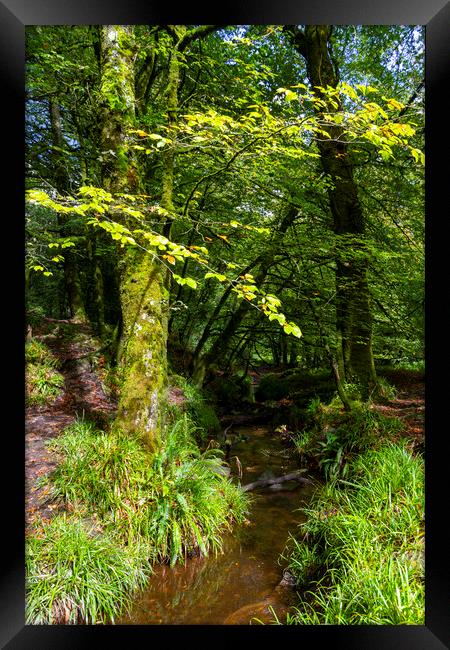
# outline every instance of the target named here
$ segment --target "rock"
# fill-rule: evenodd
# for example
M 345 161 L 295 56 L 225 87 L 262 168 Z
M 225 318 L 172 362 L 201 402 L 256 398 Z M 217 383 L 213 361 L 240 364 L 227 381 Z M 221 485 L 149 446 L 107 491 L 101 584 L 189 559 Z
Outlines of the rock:
M 273 612 L 274 610 L 277 617 L 283 622 L 289 609 L 286 605 L 280 604 L 274 597 L 270 596 L 262 601 L 253 603 L 242 607 L 234 612 L 225 619 L 223 625 L 243 625 L 258 624 L 258 621 L 253 621 L 250 619 L 255 618 L 266 624 L 274 623 L 275 618 Z
M 279 587 L 288 587 L 292 588 L 296 586 L 297 582 L 294 576 L 286 569 L 285 569 L 283 573 L 283 576 L 278 586 Z

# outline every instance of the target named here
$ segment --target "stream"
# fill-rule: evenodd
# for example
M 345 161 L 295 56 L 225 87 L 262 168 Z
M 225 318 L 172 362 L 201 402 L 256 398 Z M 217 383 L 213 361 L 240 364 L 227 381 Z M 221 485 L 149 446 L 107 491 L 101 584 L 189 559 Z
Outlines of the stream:
M 292 587 L 278 585 L 283 577 L 283 566 L 278 559 L 285 547 L 290 531 L 294 532 L 305 517 L 297 510 L 306 504 L 314 489 L 313 485 L 287 481 L 279 486 L 261 488 L 250 493 L 253 499 L 248 517 L 249 523 L 235 528 L 224 540 L 223 553 L 206 557 L 195 557 L 178 566 L 157 565 L 145 589 L 138 594 L 128 615 L 115 622 L 119 624 L 150 625 L 171 625 L 184 624 L 193 625 L 222 624 L 238 625 L 259 624 L 253 617 L 267 624 L 274 621 L 273 610 L 281 622 L 284 622 L 290 605 L 296 600 Z M 237 473 L 237 464 L 233 457 L 238 456 L 242 469 L 241 485 L 255 481 L 264 471 L 271 471 L 276 477 L 298 469 L 298 464 L 291 448 L 283 444 L 278 433 L 274 434 L 268 425 L 246 425 L 236 427 L 233 432 L 245 439 L 233 445 L 229 461 L 234 477 Z

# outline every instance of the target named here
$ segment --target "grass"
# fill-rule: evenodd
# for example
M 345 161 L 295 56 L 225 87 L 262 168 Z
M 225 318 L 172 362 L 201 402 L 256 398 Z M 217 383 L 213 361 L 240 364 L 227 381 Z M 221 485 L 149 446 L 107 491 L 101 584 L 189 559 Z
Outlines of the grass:
M 299 454 L 314 462 L 321 471 L 325 479 L 332 481 L 338 478 L 345 478 L 349 469 L 349 463 L 361 453 L 369 449 L 374 448 L 400 431 L 404 426 L 398 418 L 388 417 L 372 409 L 370 403 L 355 402 L 353 410 L 347 413 L 342 411 L 340 400 L 336 398 L 327 405 L 323 404 L 318 398 L 311 401 L 306 412 L 308 420 L 306 427 L 294 437 L 294 443 Z
M 41 342 L 33 339 L 25 344 L 26 376 L 26 406 L 50 404 L 59 395 L 64 383 L 64 377 L 57 371 L 58 361 L 47 346 Z
M 380 448 L 367 450 L 351 464 L 348 479 L 327 484 L 304 511 L 308 518 L 301 526 L 300 535 L 292 536 L 286 552 L 290 570 L 297 579 L 301 594 L 299 604 L 287 618 L 286 624 L 322 624 L 377 625 L 424 624 L 423 520 L 424 516 L 424 474 L 423 459 L 412 456 L 404 442 L 400 444 L 384 443 Z
M 223 534 L 245 518 L 249 501 L 247 496 L 225 476 L 225 465 L 218 450 L 201 453 L 194 439 L 195 427 L 185 414 L 168 428 L 157 452 L 150 457 L 139 439 L 117 433 L 100 431 L 91 423 L 79 420 L 49 444 L 64 458 L 51 477 L 53 497 L 63 503 L 71 515 L 63 520 L 58 518 L 32 535 L 28 542 L 27 615 L 29 621 L 51 623 L 65 617 L 70 622 L 102 622 L 118 613 L 126 604 L 129 593 L 139 586 L 148 574 L 147 564 L 156 561 L 171 563 L 183 562 L 189 554 L 217 552 L 221 550 Z M 85 527 L 85 522 L 96 522 L 96 532 L 93 536 Z M 73 579 L 75 567 L 77 579 Z
M 141 546 L 120 546 L 111 534 L 97 534 L 94 528 L 77 518 L 64 514 L 56 517 L 48 524 L 39 528 L 27 541 L 26 550 L 27 591 L 26 604 L 27 624 L 53 624 L 57 623 L 72 624 L 81 622 L 91 624 L 113 622 L 117 612 L 125 609 L 130 602 L 129 597 L 133 590 L 144 585 L 151 573 L 145 549 Z

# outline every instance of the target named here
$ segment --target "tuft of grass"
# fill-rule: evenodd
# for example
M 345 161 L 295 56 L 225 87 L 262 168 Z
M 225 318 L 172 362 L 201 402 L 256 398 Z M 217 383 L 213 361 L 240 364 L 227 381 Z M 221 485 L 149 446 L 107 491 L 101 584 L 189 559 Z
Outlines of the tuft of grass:
M 319 399 L 311 400 L 306 412 L 308 417 L 308 426 L 296 436 L 294 440 L 298 453 L 317 464 L 326 479 L 331 481 L 346 476 L 349 469 L 349 463 L 359 454 L 371 448 L 375 448 L 398 433 L 404 426 L 401 421 L 396 418 L 388 417 L 372 409 L 370 403 L 354 403 L 354 407 L 350 413 L 343 412 L 337 400 L 332 400 L 329 405 L 323 405 Z
M 201 453 L 194 440 L 195 427 L 185 414 L 167 430 L 158 450 L 150 457 L 138 439 L 115 432 L 104 433 L 97 430 L 93 425 L 79 421 L 51 443 L 65 458 L 52 475 L 54 495 L 62 499 L 74 509 L 85 507 L 97 513 L 100 518 L 129 544 L 136 539 L 148 540 L 157 551 L 160 560 L 174 563 L 198 548 L 203 554 L 221 549 L 221 536 L 232 524 L 243 520 L 248 506 L 248 499 L 225 475 L 225 465 L 219 450 L 211 450 Z
M 51 402 L 58 396 L 64 384 L 64 377 L 57 371 L 58 361 L 56 358 L 45 344 L 34 339 L 25 344 L 26 375 L 26 405 L 43 405 Z
M 125 547 L 118 544 L 110 534 L 98 534 L 95 528 L 76 518 L 64 514 L 57 516 L 49 523 L 37 529 L 33 535 L 26 540 L 26 622 L 33 624 L 74 624 L 82 622 L 88 624 L 114 622 L 114 617 L 130 604 L 130 593 L 145 583 L 151 573 L 147 551 L 142 544 Z
M 205 555 L 212 550 L 216 552 L 222 549 L 222 535 L 226 530 L 230 530 L 234 521 L 242 522 L 247 509 L 247 501 L 242 492 L 228 480 L 224 474 L 225 467 L 219 450 L 210 450 L 200 453 L 193 440 L 193 428 L 186 416 L 172 426 L 160 450 L 154 457 L 152 465 L 152 475 L 148 487 L 148 501 L 145 507 L 140 508 L 136 521 L 140 534 L 152 538 L 161 560 L 167 559 L 173 564 L 198 548 Z
M 348 479 L 327 485 L 304 511 L 308 518 L 301 526 L 301 535 L 292 536 L 287 551 L 289 569 L 296 577 L 302 593 L 299 604 L 288 617 L 287 624 L 369 624 L 392 625 L 424 623 L 424 571 L 423 560 L 424 472 L 423 459 L 412 456 L 404 442 L 400 444 L 386 443 L 380 448 L 368 450 L 352 463 Z

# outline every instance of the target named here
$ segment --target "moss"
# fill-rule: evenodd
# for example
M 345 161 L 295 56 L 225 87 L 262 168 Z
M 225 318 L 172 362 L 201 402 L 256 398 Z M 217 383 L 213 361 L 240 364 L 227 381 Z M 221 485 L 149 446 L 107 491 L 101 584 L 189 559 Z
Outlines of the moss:
M 126 269 L 121 287 L 121 298 L 124 328 L 124 339 L 121 353 L 119 374 L 121 389 L 116 426 L 129 433 L 134 432 L 143 437 L 151 447 L 157 439 L 163 423 L 162 418 L 167 382 L 167 361 L 166 356 L 167 320 L 161 272 L 149 255 L 141 255 L 132 249 L 127 255 Z

